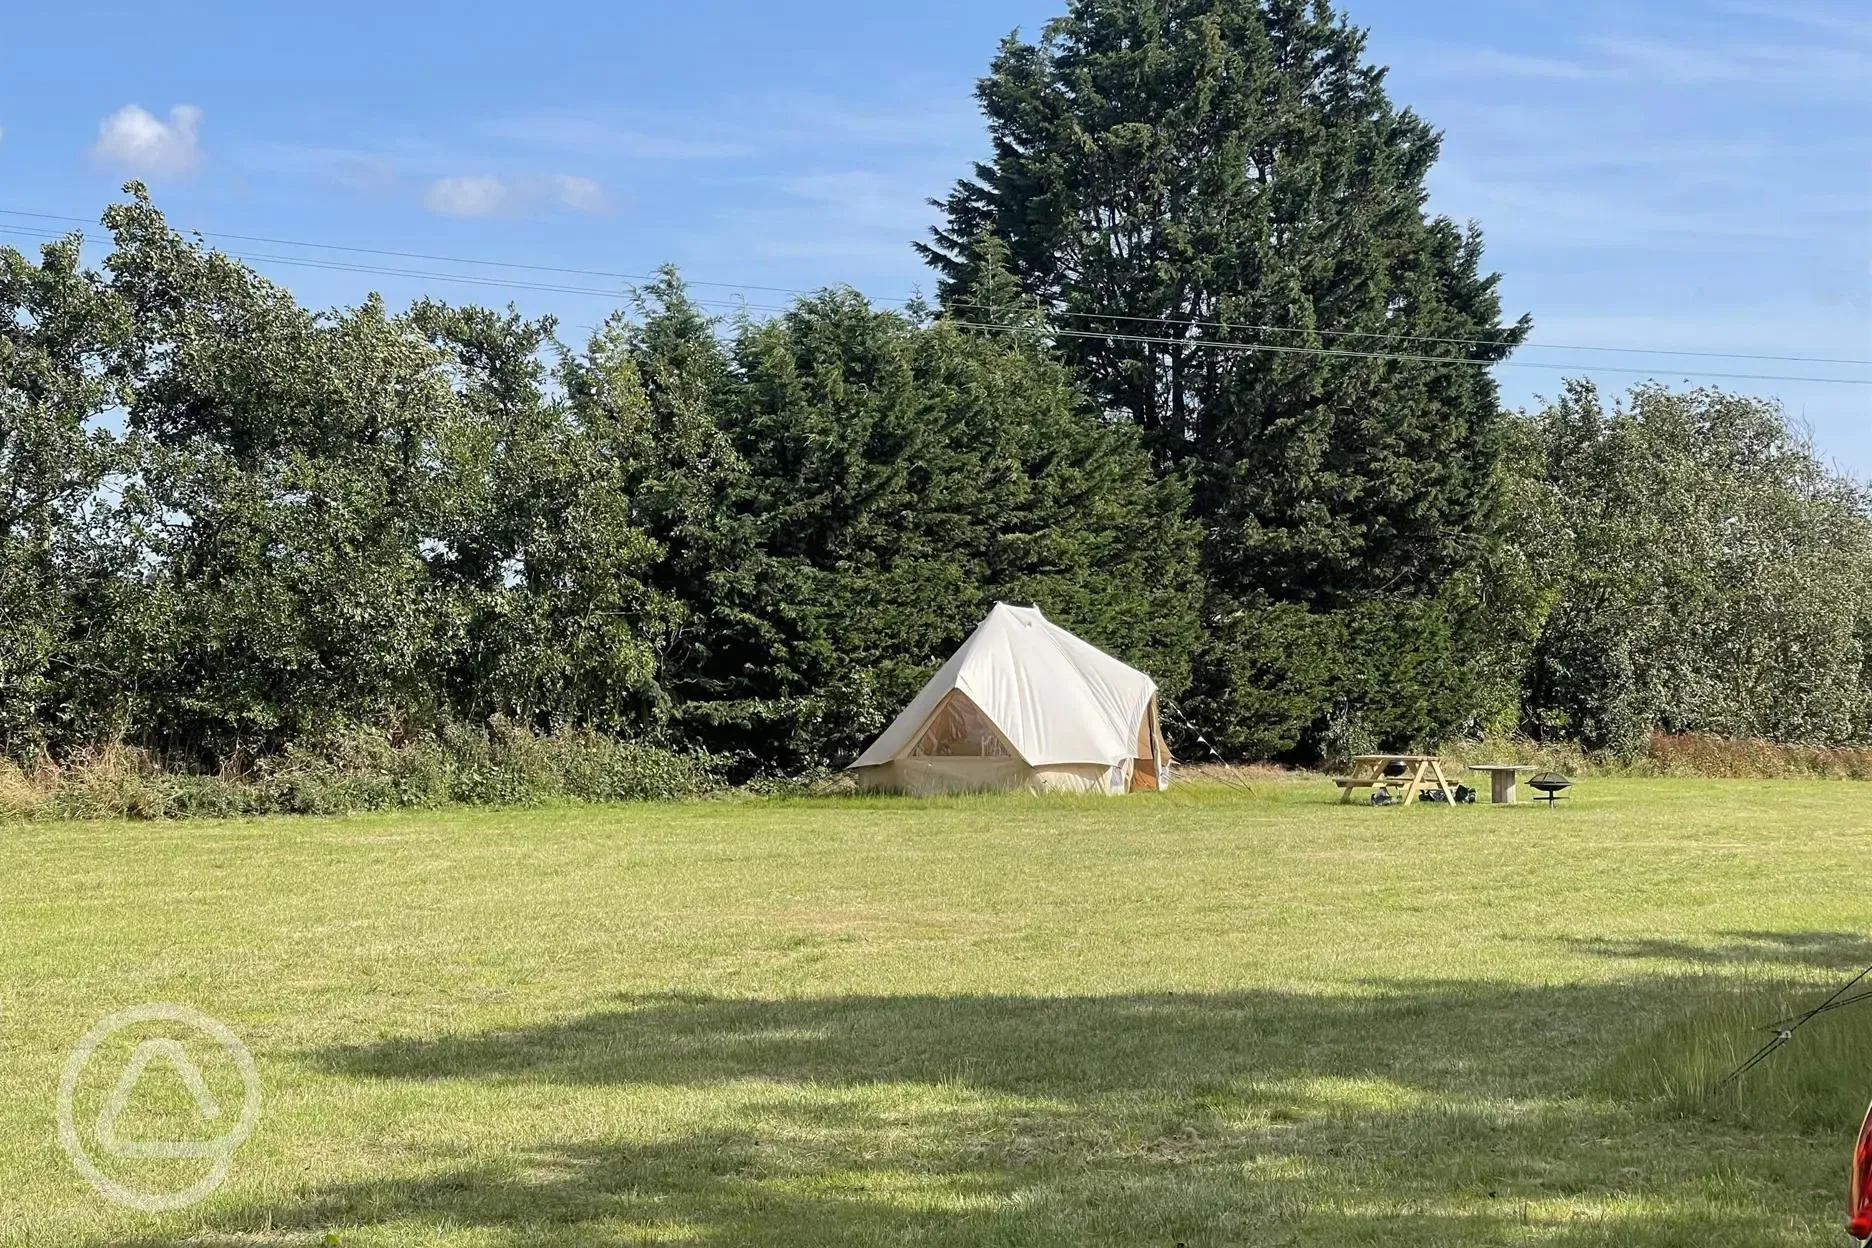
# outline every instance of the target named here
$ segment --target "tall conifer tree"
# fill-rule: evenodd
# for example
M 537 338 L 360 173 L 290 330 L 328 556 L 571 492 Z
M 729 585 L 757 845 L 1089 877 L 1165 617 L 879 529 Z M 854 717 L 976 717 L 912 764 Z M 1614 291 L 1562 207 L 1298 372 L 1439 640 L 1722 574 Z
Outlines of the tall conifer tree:
M 1401 642 L 1438 651 L 1453 665 L 1468 610 L 1461 585 L 1489 531 L 1498 452 L 1499 395 L 1485 365 L 1506 358 L 1529 324 L 1502 325 L 1496 277 L 1483 271 L 1480 231 L 1428 213 L 1425 179 L 1440 151 L 1437 131 L 1387 96 L 1384 70 L 1365 61 L 1366 39 L 1324 0 L 1075 0 L 1035 44 L 1010 36 L 978 89 L 994 152 L 939 205 L 947 218 L 923 253 L 944 274 L 943 303 L 957 321 L 978 321 L 971 260 L 985 234 L 1004 240 L 1007 266 L 1047 311 L 1058 349 L 1105 408 L 1142 426 L 1161 465 L 1188 472 L 1205 538 L 1213 646 L 1246 636 L 1286 635 L 1280 651 L 1320 655 L 1315 671 L 1274 673 L 1287 690 L 1281 725 L 1230 729 L 1241 749 L 1283 748 L 1337 702 L 1366 699 L 1336 685 L 1334 644 L 1291 646 L 1295 606 L 1305 608 L 1313 633 L 1368 637 L 1374 601 L 1397 603 Z M 1262 669 L 1259 656 L 1215 653 L 1208 665 L 1217 722 L 1245 710 L 1226 673 Z M 1435 713 L 1379 708 L 1380 735 L 1434 735 L 1460 697 Z M 1225 626 L 1280 606 L 1280 628 Z

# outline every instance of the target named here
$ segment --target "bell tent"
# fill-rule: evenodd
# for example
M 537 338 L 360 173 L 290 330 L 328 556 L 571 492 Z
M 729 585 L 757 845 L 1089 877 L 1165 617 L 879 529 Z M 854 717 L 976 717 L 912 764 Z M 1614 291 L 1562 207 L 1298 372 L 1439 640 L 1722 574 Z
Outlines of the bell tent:
M 862 788 L 920 794 L 992 790 L 1054 791 L 1116 794 L 1167 789 L 1170 757 L 1162 736 L 1154 681 L 1044 618 L 1040 610 L 999 604 L 887 730 L 850 766 Z

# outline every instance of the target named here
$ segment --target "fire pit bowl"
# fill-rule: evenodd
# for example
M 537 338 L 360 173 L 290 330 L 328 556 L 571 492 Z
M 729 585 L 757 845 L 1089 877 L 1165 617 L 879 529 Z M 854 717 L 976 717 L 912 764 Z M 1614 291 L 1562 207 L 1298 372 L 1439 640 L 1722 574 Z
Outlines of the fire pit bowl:
M 1550 808 L 1563 798 L 1564 791 L 1573 787 L 1573 781 L 1559 773 L 1546 772 L 1535 775 L 1529 782 L 1530 787 L 1544 795 L 1539 800 L 1544 800 L 1549 804 Z

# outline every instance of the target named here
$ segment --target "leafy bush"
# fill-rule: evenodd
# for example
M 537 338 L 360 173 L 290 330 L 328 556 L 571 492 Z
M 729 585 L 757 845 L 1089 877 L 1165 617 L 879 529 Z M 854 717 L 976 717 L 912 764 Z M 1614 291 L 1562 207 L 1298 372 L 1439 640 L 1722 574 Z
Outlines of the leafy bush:
M 1791 745 L 1756 739 L 1730 739 L 1707 734 L 1654 734 L 1643 752 L 1629 758 L 1609 750 L 1591 750 L 1571 741 L 1539 742 L 1523 737 L 1496 737 L 1447 743 L 1438 750 L 1446 760 L 1462 765 L 1485 763 L 1521 763 L 1575 775 L 1675 776 L 1700 778 L 1872 780 L 1872 748 L 1833 748 Z
M 1660 774 L 1713 777 L 1756 778 L 1806 778 L 1872 780 L 1872 748 L 1800 746 L 1753 739 L 1736 740 L 1705 734 L 1659 734 L 1651 738 L 1647 762 Z
M 498 718 L 484 728 L 448 724 L 433 735 L 396 745 L 377 730 L 354 730 L 320 749 L 293 748 L 268 770 L 262 785 L 273 794 L 272 810 L 307 813 L 447 805 L 524 805 L 562 799 L 593 801 L 671 800 L 701 794 L 717 786 L 716 767 L 711 759 L 577 730 L 540 735 Z
M 58 767 L 48 760 L 32 771 L 0 761 L 0 819 L 207 818 L 278 814 L 329 814 L 403 808 L 434 808 L 449 805 L 528 805 L 557 800 L 600 802 L 679 799 L 706 793 L 718 785 L 716 761 L 578 730 L 540 735 L 497 720 L 485 728 L 451 725 L 436 733 L 398 742 L 377 729 L 358 729 L 336 735 L 316 746 L 295 745 L 242 776 L 214 776 L 167 771 L 149 752 L 118 746 L 90 751 Z
M 705 793 L 717 785 L 713 760 L 589 734 L 569 734 L 554 738 L 554 761 L 563 793 L 570 798 L 595 802 L 669 800 Z
M 256 780 L 257 805 L 267 813 L 329 814 L 350 811 L 401 808 L 433 808 L 453 800 L 452 772 L 445 751 L 433 740 L 423 739 L 397 745 L 379 730 L 362 729 L 339 735 L 317 746 L 294 745 L 263 766 Z
M 42 768 L 34 782 L 49 790 L 49 812 L 59 817 L 81 819 L 127 818 L 160 819 L 179 814 L 177 796 L 183 777 L 167 775 L 148 752 L 114 745 L 83 753 L 68 767 L 58 769 Z
M 9 760 L 0 760 L 0 820 L 18 820 L 39 817 L 45 809 L 45 795 L 42 789 L 24 769 Z
M 1565 742 L 1537 742 L 1524 737 L 1509 736 L 1459 741 L 1443 745 L 1437 751 L 1446 762 L 1462 766 L 1495 763 L 1523 764 L 1575 776 L 1630 774 L 1635 764 L 1606 752 L 1588 751 L 1576 744 Z

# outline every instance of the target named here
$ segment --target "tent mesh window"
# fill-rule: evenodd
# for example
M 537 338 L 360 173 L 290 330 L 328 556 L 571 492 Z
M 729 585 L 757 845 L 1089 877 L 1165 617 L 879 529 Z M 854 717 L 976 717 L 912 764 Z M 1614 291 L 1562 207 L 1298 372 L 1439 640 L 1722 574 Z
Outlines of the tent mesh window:
M 1011 758 L 1012 754 L 1001 735 L 970 699 L 958 693 L 946 696 L 931 716 L 911 753 L 911 757 L 948 758 Z

